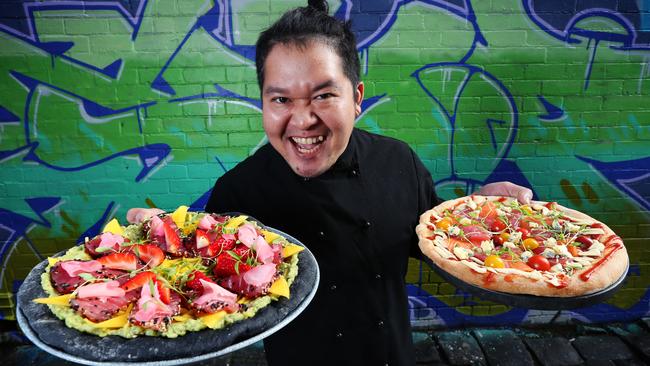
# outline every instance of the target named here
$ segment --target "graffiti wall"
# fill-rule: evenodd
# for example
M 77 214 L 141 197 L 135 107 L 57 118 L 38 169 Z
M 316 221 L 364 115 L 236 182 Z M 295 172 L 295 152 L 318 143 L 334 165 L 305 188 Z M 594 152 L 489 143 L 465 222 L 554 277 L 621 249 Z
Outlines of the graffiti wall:
M 408 141 L 429 168 L 441 197 L 452 198 L 470 193 L 489 181 L 509 180 L 532 188 L 537 198 L 555 201 L 585 212 L 605 222 L 624 238 L 632 260 L 623 289 L 603 304 L 559 313 L 510 307 L 476 298 L 450 285 L 424 265 L 412 259 L 408 276 L 412 323 L 419 327 L 553 322 L 573 320 L 595 322 L 631 319 L 650 314 L 650 5 L 645 1 L 617 0 L 346 0 L 329 2 L 332 14 L 351 21 L 357 37 L 367 95 L 357 127 Z M 70 1 L 13 1 L 0 4 L 0 146 L 0 318 L 14 319 L 15 292 L 28 272 L 40 260 L 97 233 L 113 216 L 123 221 L 129 207 L 158 207 L 170 210 L 183 203 L 201 210 L 215 180 L 265 142 L 254 63 L 254 44 L 258 34 L 288 8 L 303 5 L 303 1 L 238 0 L 166 0 Z

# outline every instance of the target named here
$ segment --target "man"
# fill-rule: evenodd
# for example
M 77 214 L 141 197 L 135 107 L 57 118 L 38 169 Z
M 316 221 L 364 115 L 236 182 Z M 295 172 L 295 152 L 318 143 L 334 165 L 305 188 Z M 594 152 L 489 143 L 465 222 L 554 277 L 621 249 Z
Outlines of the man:
M 256 47 L 256 63 L 263 106 L 263 124 L 269 143 L 217 180 L 206 208 L 210 212 L 238 211 L 251 215 L 265 224 L 287 232 L 305 243 L 314 254 L 321 270 L 321 281 L 316 296 L 304 312 L 290 324 L 264 341 L 269 365 L 386 365 L 414 365 L 414 361 L 405 280 L 409 255 L 420 256 L 414 230 L 420 214 L 438 202 L 430 174 L 412 150 L 404 142 L 354 129 L 355 118 L 361 113 L 364 85 L 359 79 L 359 63 L 354 36 L 348 25 L 328 16 L 326 1 L 311 1 L 309 6 L 289 11 L 259 37 Z M 525 201 L 531 198 L 531 191 L 507 182 L 485 186 L 479 193 L 513 195 Z M 129 212 L 130 219 L 141 213 Z

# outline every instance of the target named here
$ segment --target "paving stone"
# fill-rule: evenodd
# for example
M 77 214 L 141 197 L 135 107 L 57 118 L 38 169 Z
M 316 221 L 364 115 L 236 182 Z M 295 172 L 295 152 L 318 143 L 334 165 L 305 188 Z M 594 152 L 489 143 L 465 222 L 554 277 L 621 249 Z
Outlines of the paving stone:
M 586 361 L 615 360 L 635 359 L 634 355 L 628 346 L 618 337 L 609 335 L 598 335 L 594 336 L 581 336 L 576 338 L 573 342 L 573 346 L 577 349 L 580 354 Z
M 517 366 L 534 365 L 533 359 L 523 342 L 512 330 L 483 330 L 475 330 L 474 334 L 476 338 L 481 346 L 486 357 L 489 365 L 494 366 Z
M 616 364 L 611 360 L 589 360 L 584 363 L 584 366 L 616 366 Z
M 641 358 L 647 362 L 650 362 L 650 334 L 629 334 L 621 337 L 633 350 L 637 351 Z
M 633 360 L 618 360 L 614 361 L 615 365 L 618 366 L 646 366 L 647 364 L 646 362 L 639 360 L 635 359 Z
M 468 332 L 456 331 L 450 332 L 443 332 L 435 334 L 435 338 L 440 345 L 443 352 L 450 365 L 485 365 L 486 363 L 485 357 L 476 339 Z
M 551 338 L 524 338 L 525 342 L 533 353 L 540 364 L 544 366 L 568 366 L 581 365 L 583 360 L 567 338 L 559 337 L 553 337 Z
M 417 364 L 425 364 L 438 363 L 442 361 L 441 357 L 436 347 L 436 345 L 433 339 L 429 337 L 419 341 L 414 344 L 415 352 L 415 358 Z

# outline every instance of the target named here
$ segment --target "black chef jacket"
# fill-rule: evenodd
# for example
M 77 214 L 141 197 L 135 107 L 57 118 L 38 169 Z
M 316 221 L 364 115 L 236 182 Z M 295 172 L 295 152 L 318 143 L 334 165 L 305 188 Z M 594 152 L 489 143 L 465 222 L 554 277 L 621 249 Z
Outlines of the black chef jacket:
M 430 174 L 412 150 L 402 141 L 354 129 L 346 150 L 330 169 L 316 178 L 304 178 L 296 175 L 282 157 L 268 144 L 217 180 L 206 208 L 208 212 L 238 211 L 251 215 L 266 225 L 282 230 L 301 241 L 313 252 L 321 271 L 320 285 L 312 303 L 293 322 L 264 341 L 269 365 L 415 365 L 405 280 L 409 255 L 418 255 L 417 238 L 414 230 L 421 213 L 432 207 L 437 200 Z

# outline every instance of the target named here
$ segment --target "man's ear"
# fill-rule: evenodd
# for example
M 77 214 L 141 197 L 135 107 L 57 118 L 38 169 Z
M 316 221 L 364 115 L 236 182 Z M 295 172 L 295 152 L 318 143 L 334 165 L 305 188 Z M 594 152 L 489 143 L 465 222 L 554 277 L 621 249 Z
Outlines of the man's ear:
M 356 87 L 355 90 L 355 116 L 358 117 L 361 113 L 361 105 L 363 100 L 364 92 L 364 86 L 363 82 L 359 82 Z

